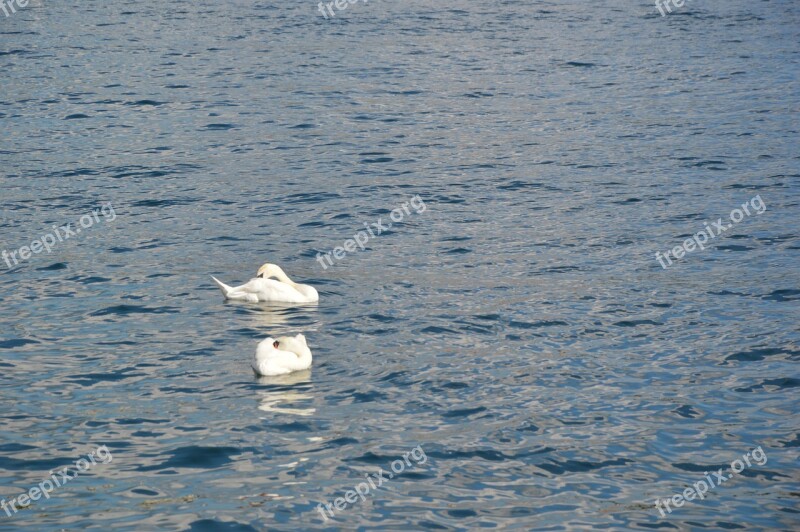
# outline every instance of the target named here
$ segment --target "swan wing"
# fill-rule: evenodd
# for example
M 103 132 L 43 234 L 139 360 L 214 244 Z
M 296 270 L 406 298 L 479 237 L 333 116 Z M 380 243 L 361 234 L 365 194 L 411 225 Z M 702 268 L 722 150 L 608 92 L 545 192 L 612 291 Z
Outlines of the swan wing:
M 257 294 L 252 294 L 252 293 L 232 291 L 226 295 L 226 298 L 230 300 L 239 301 L 252 302 L 254 303 L 259 301 L 259 298 Z
M 308 302 L 319 302 L 319 297 L 318 293 L 316 289 L 309 285 L 303 284 L 298 284 L 296 287 L 297 291 L 304 295 Z
M 240 287 L 234 288 L 234 291 L 251 293 L 257 295 L 258 301 L 271 302 L 269 301 L 297 303 L 307 302 L 307 297 L 293 287 L 285 283 L 271 279 L 255 278 Z

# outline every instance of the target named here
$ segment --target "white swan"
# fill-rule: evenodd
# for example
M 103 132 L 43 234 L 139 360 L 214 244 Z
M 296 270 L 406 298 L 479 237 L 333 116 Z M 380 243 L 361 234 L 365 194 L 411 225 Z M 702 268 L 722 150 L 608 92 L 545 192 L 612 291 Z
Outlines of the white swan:
M 293 337 L 281 337 L 276 340 L 268 338 L 260 342 L 252 361 L 252 367 L 256 374 L 263 376 L 271 376 L 284 375 L 292 372 L 307 369 L 312 365 L 312 354 L 307 345 L 305 338 L 301 333 Z
M 256 302 L 310 303 L 318 302 L 319 298 L 318 291 L 309 285 L 294 283 L 279 266 L 267 263 L 260 267 L 255 278 L 243 285 L 235 287 L 230 287 L 212 276 L 212 278 L 222 291 L 226 299 L 239 301 Z

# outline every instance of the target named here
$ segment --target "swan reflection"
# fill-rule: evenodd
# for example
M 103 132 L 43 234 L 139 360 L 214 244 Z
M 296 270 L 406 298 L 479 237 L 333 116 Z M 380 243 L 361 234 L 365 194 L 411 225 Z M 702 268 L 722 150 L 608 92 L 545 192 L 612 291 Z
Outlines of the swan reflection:
M 258 383 L 270 388 L 258 390 L 259 400 L 258 409 L 264 412 L 301 416 L 309 416 L 314 414 L 316 409 L 312 407 L 308 408 L 300 408 L 289 406 L 313 401 L 312 395 L 291 389 L 295 386 L 306 383 L 311 384 L 311 368 L 284 375 L 268 377 L 261 377 L 257 378 Z

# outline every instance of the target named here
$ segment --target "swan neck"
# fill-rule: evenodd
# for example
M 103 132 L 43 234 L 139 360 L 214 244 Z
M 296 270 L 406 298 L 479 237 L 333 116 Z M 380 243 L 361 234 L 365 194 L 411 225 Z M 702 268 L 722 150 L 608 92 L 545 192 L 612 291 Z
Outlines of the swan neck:
M 281 271 L 276 273 L 275 276 L 278 280 L 284 283 L 294 286 L 296 285 L 285 273 Z

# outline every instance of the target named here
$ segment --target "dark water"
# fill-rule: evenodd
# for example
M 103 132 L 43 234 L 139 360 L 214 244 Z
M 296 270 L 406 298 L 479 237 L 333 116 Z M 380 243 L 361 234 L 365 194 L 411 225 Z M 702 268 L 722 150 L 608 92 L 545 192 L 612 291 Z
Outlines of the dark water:
M 662 18 L 651 2 L 371 1 L 352 5 L 325 21 L 312 1 L 33 1 L 8 19 L 0 14 L 0 117 L 2 121 L 0 247 L 11 252 L 111 202 L 115 218 L 100 216 L 81 233 L 10 268 L 0 261 L 0 496 L 10 500 L 104 444 L 113 456 L 10 518 L 0 510 L 0 530 L 81 530 L 516 529 L 796 529 L 800 524 L 798 362 L 800 358 L 800 163 L 798 156 L 800 5 L 794 1 L 691 1 Z M 265 262 L 279 263 L 295 279 L 318 287 L 322 300 L 316 309 L 225 304 L 208 275 L 243 283 Z M 316 357 L 312 369 L 288 377 L 256 379 L 248 365 L 259 339 L 304 332 Z M 758 194 L 767 207 L 665 270 L 654 259 Z M 325 270 L 315 260 L 416 194 L 427 206 Z M 654 506 L 760 445 L 767 458 L 662 518 Z M 316 511 L 416 447 L 426 457 L 326 522 Z

